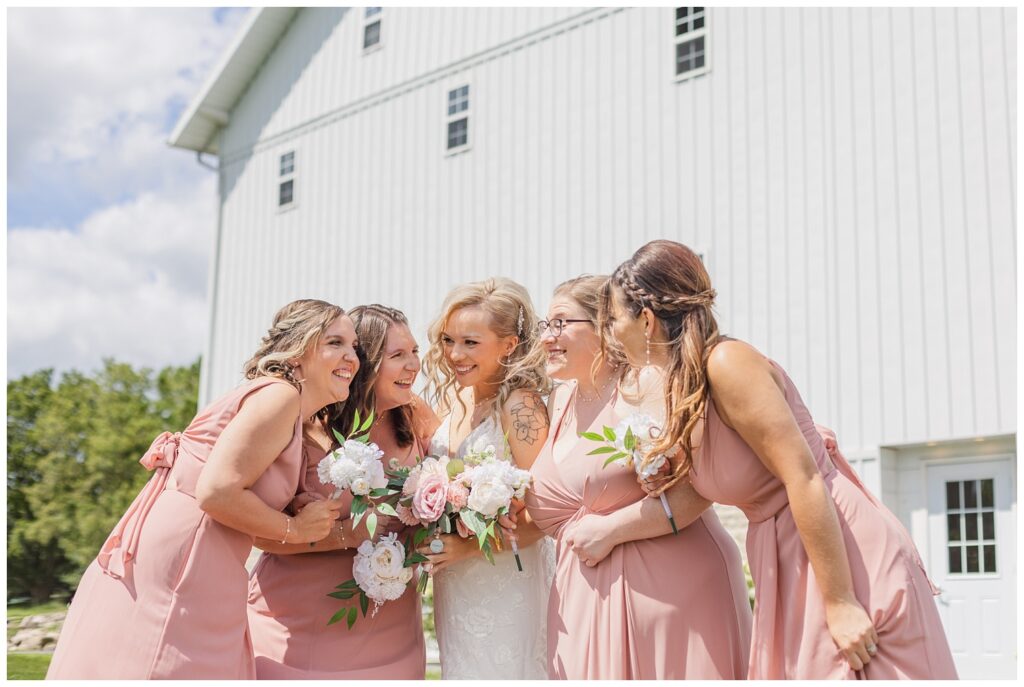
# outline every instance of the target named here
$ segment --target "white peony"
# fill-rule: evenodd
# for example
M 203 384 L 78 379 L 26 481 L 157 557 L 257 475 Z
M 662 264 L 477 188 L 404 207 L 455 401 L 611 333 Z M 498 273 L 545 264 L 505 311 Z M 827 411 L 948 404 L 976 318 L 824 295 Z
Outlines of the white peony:
M 468 507 L 486 517 L 495 517 L 500 509 L 509 505 L 514 492 L 511 487 L 499 481 L 477 483 L 473 483 L 467 503 Z
M 397 533 L 392 533 L 383 537 L 375 544 L 367 539 L 358 548 L 353 564 L 353 576 L 359 586 L 377 606 L 385 602 L 399 598 L 406 589 L 408 583 L 412 578 L 413 570 L 404 566 L 406 552 L 404 546 L 397 540 Z
M 350 439 L 344 445 L 327 456 L 317 465 L 318 476 L 323 483 L 334 485 L 338 490 L 349 489 L 356 495 L 366 495 L 373 489 L 386 488 L 387 480 L 382 460 L 383 452 L 373 443 L 364 444 Z

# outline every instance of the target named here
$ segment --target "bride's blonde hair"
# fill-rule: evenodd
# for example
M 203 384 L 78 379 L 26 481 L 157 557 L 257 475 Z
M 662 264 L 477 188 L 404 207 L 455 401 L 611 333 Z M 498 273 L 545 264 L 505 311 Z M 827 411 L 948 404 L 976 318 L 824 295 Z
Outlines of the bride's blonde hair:
M 465 413 L 465 405 L 457 393 L 455 373 L 444 356 L 442 337 L 448 322 L 455 311 L 468 307 L 480 307 L 490 315 L 490 329 L 499 337 L 517 336 L 517 344 L 510 354 L 500 362 L 505 369 L 494 407 L 501 408 L 513 390 L 525 389 L 545 395 L 550 392 L 550 381 L 545 372 L 545 353 L 537 334 L 537 317 L 528 292 L 523 286 L 507 278 L 495 277 L 458 286 L 448 293 L 443 304 L 441 313 L 431 324 L 428 331 L 429 347 L 424 364 L 430 396 L 435 405 L 451 408 L 453 395 Z

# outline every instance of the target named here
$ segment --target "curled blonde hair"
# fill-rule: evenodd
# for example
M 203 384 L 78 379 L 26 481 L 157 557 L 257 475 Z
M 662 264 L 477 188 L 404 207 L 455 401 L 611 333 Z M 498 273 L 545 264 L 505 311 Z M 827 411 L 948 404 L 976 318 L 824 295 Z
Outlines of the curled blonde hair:
M 276 313 L 272 324 L 266 335 L 262 338 L 260 346 L 243 367 L 246 379 L 254 379 L 261 376 L 272 376 L 286 380 L 301 390 L 301 380 L 295 379 L 293 366 L 290 361 L 300 357 L 319 341 L 324 332 L 333 321 L 346 313 L 341 307 L 321 300 L 311 299 L 300 299 L 287 304 Z
M 666 425 L 643 460 L 645 464 L 654 456 L 669 454 L 681 444 L 684 454 L 659 490 L 664 491 L 689 473 L 693 460 L 692 434 L 696 425 L 705 415 L 710 394 L 707 376 L 707 361 L 714 346 L 721 338 L 712 308 L 716 294 L 701 258 L 686 246 L 669 240 L 656 240 L 646 244 L 636 251 L 631 259 L 621 264 L 601 290 L 601 319 L 604 324 L 609 320 L 613 285 L 622 290 L 627 308 L 634 318 L 646 307 L 652 311 L 668 340 L 669 363 L 665 380 Z M 602 351 L 612 348 L 606 326 L 602 326 Z
M 430 347 L 425 358 L 425 369 L 432 400 L 437 405 L 451 407 L 450 399 L 453 395 L 465 413 L 466 407 L 457 393 L 455 374 L 444 355 L 442 339 L 444 330 L 453 313 L 462 308 L 479 306 L 490 314 L 490 329 L 499 337 L 517 336 L 518 341 L 514 349 L 502 363 L 505 371 L 496 399 L 496 407 L 501 408 L 513 390 L 520 389 L 535 391 L 543 395 L 550 392 L 550 381 L 545 372 L 545 353 L 537 335 L 537 316 L 528 292 L 523 286 L 509 279 L 497 277 L 461 285 L 449 292 L 443 304 L 441 313 L 431 324 L 428 331 Z

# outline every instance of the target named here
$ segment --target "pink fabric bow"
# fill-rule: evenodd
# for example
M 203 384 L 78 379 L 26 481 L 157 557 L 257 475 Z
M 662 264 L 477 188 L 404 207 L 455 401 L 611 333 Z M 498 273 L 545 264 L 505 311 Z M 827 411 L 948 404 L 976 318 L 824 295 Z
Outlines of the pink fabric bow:
M 142 489 L 104 543 L 97 557 L 97 562 L 106 574 L 119 579 L 125 577 L 127 568 L 135 557 L 143 523 L 166 484 L 172 467 L 176 459 L 181 437 L 181 433 L 162 432 L 152 443 L 139 462 L 148 470 L 157 472 Z

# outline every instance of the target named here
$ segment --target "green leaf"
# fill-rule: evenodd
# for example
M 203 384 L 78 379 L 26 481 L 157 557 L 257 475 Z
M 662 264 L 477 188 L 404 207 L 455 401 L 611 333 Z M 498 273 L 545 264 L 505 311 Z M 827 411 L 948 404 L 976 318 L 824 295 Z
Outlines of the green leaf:
M 366 518 L 366 525 L 368 533 L 371 539 L 374 537 L 378 521 L 378 517 L 376 513 L 371 511 Z
M 459 517 L 466 526 L 480 538 L 485 532 L 485 525 L 482 519 L 475 511 L 469 510 L 464 510 L 460 512 Z
M 382 503 L 377 505 L 376 510 L 381 514 L 393 517 L 397 517 L 397 513 L 394 507 L 387 503 Z
M 359 431 L 361 433 L 368 432 L 372 425 L 374 421 L 374 413 L 372 410 L 369 415 L 365 420 L 361 426 L 360 424 Z
M 348 611 L 347 624 L 349 630 L 353 627 L 356 621 L 357 617 L 357 610 L 355 607 L 351 607 Z
M 413 543 L 414 547 L 418 547 L 431 533 L 431 530 L 427 528 L 423 528 L 417 530 L 413 536 Z
M 381 498 L 389 495 L 389 492 L 387 488 L 380 488 L 378 489 L 372 489 L 369 493 L 370 498 Z
M 605 437 L 600 434 L 592 432 L 583 432 L 579 435 L 589 440 L 603 443 L 606 440 Z
M 359 585 L 354 579 L 350 579 L 342 583 L 337 586 L 336 589 L 344 589 L 355 588 Z
M 346 440 L 345 436 L 340 433 L 336 429 L 332 428 L 332 431 L 339 445 L 344 445 Z
M 603 432 L 606 439 L 613 442 L 615 441 L 616 437 L 615 433 L 613 429 L 607 426 L 603 426 Z
M 428 562 L 430 558 L 420 553 L 414 551 L 406 560 L 404 567 L 411 567 L 411 565 L 418 563 Z
M 330 592 L 327 596 L 337 599 L 349 599 L 356 594 L 354 591 L 337 591 L 335 592 Z
M 593 449 L 586 454 L 588 455 L 597 455 L 610 453 L 617 452 L 617 448 L 613 446 L 604 446 Z
M 626 434 L 624 438 L 624 448 L 628 451 L 633 451 L 636 447 L 636 437 L 633 433 L 631 427 L 627 427 Z
M 354 419 L 352 427 L 350 431 L 350 436 L 357 434 L 361 421 L 359 412 L 357 407 L 354 413 Z
M 343 608 L 334 614 L 330 619 L 327 624 L 331 625 L 340 621 L 344 617 L 348 614 L 349 610 L 347 607 Z
M 493 555 L 492 548 L 488 542 L 487 546 L 483 547 L 482 550 L 486 559 L 493 565 L 495 564 Z
M 366 617 L 367 612 L 369 604 L 369 600 L 367 595 L 364 593 L 360 593 L 360 609 L 361 607 L 363 617 Z
M 626 454 L 618 453 L 611 456 L 604 461 L 603 467 L 607 467 L 610 464 L 617 460 L 626 456 Z

